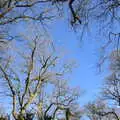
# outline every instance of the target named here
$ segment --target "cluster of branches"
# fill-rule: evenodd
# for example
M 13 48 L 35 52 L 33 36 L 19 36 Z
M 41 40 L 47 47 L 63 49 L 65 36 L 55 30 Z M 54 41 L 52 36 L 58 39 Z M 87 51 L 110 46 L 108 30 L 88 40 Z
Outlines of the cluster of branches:
M 9 35 L 7 32 L 7 37 L 6 37 L 1 33 L 6 33 L 2 30 L 7 30 L 8 26 L 9 25 L 13 25 L 13 23 L 20 23 L 20 21 L 26 21 L 31 20 L 37 22 L 35 23 L 47 24 L 49 20 L 50 21 L 53 21 L 53 18 L 57 18 L 57 17 L 61 11 L 61 5 L 63 5 L 67 2 L 68 7 L 71 14 L 71 18 L 70 22 L 73 27 L 80 26 L 85 26 L 92 22 L 94 22 L 93 25 L 96 25 L 97 23 L 103 23 L 103 27 L 102 24 L 101 24 L 102 32 L 107 34 L 108 32 L 108 37 L 111 32 L 115 34 L 119 34 L 119 30 L 118 32 L 114 32 L 113 29 L 110 29 L 110 26 L 117 25 L 119 22 L 119 11 L 120 1 L 118 0 L 93 0 L 0 0 L 0 35 L 2 38 L 0 37 L 0 41 L 3 46 L 3 39 L 14 39 L 10 37 L 15 35 Z M 111 42 L 111 38 L 102 48 L 103 50 L 103 48 L 107 49 L 109 44 L 112 43 L 113 42 L 114 44 L 114 40 Z M 106 57 L 102 56 L 100 61 L 98 64 L 99 67 L 104 61 Z M 81 27 L 80 30 L 81 32 L 86 27 Z M 88 26 L 91 28 L 92 28 L 92 26 Z M 5 29 L 2 28 L 5 27 Z M 56 10 L 57 8 L 57 12 Z M 7 25 L 7 29 L 6 27 Z
M 26 21 L 30 20 L 34 21 L 38 23 L 45 24 L 49 21 L 53 21 L 53 18 L 57 18 L 57 17 L 61 11 L 61 5 L 64 5 L 67 1 L 69 9 L 69 10 L 71 14 L 71 18 L 70 22 L 72 26 L 85 26 L 89 24 L 91 25 L 91 21 L 95 26 L 98 23 L 100 23 L 102 30 L 102 32 L 108 35 L 109 40 L 103 45 L 102 50 L 105 51 L 111 43 L 117 43 L 113 40 L 111 40 L 111 35 L 119 35 L 119 31 L 115 32 L 114 33 L 113 29 L 110 29 L 111 26 L 116 25 L 116 27 L 120 20 L 119 11 L 120 1 L 118 0 L 0 0 L 0 31 L 1 29 L 0 34 L 2 36 L 2 40 L 0 36 L 0 40 L 0 41 L 3 46 L 3 39 L 14 39 L 10 37 L 15 35 L 9 35 L 7 32 L 7 37 L 1 34 L 6 32 L 3 31 L 3 27 L 4 25 L 6 31 L 6 26 L 10 25 L 10 26 L 14 24 L 12 23 L 18 23 L 25 20 Z M 106 57 L 105 55 L 102 55 L 98 64 L 99 67 L 104 61 L 105 61 Z M 80 30 L 81 32 L 86 27 L 81 27 Z M 90 26 L 88 27 L 92 28 L 92 26 Z M 57 7 L 57 12 L 56 10 Z
M 108 16 L 108 19 L 114 19 L 119 21 L 119 16 L 118 12 L 120 4 L 119 0 L 113 0 L 109 1 L 99 0 L 92 1 L 88 0 L 82 1 L 84 0 L 77 0 L 79 1 L 73 0 L 52 0 L 54 1 L 48 0 L 33 0 L 35 1 L 29 0 L 1 0 L 0 3 L 0 25 L 11 24 L 9 23 L 15 22 L 18 20 L 25 19 L 29 19 L 37 21 L 41 21 L 45 19 L 50 19 L 54 16 L 50 15 L 52 14 L 50 6 L 52 5 L 56 5 L 58 8 L 62 5 L 58 3 L 63 3 L 68 2 L 69 9 L 71 12 L 72 18 L 71 23 L 72 25 L 78 23 L 83 23 L 87 24 L 88 20 L 92 20 L 92 17 L 96 17 L 98 21 L 98 17 L 99 18 L 101 19 L 103 17 Z M 48 10 L 41 9 L 41 5 L 44 5 L 46 8 L 46 4 L 51 4 L 48 9 Z M 32 10 L 33 9 L 37 9 L 37 15 L 36 13 L 28 14 L 28 10 Z M 48 16 L 48 14 L 45 13 L 49 13 L 50 16 Z M 19 10 L 20 7 L 20 12 Z
M 0 25 L 10 24 L 10 23 L 18 21 L 16 20 L 24 19 L 22 20 L 27 19 L 29 19 L 37 21 L 42 21 L 46 19 L 50 19 L 54 16 L 51 15 L 50 17 L 46 15 L 48 14 L 47 13 L 51 12 L 50 8 L 48 8 L 47 12 L 45 9 L 45 12 L 40 10 L 39 8 L 42 3 L 45 7 L 46 6 L 45 4 L 53 3 L 51 4 L 53 5 L 57 3 L 61 3 L 59 2 L 63 3 L 67 1 L 68 1 L 69 8 L 71 12 L 73 19 L 71 22 L 72 22 L 72 24 L 76 23 L 77 20 L 81 25 L 81 20 L 79 18 L 76 14 L 74 9 L 72 5 L 74 1 L 75 0 L 52 0 L 54 1 L 48 0 L 37 0 L 33 1 L 29 0 L 25 1 L 27 0 L 4 0 L 6 1 L 1 0 L 0 3 L 0 11 L 1 9 L 0 16 Z M 30 14 L 25 14 L 26 11 L 32 9 L 34 9 L 36 6 L 36 10 L 37 8 L 39 12 L 38 12 L 36 16 L 34 14 L 28 15 Z M 13 16 L 14 15 L 10 16 L 15 10 L 17 13 L 17 15 Z M 19 10 L 20 9 L 19 8 L 24 10 L 19 12 L 21 13 L 19 14 L 18 15 Z
M 71 90 L 64 84 L 61 86 L 58 85 L 58 81 L 62 82 L 66 82 L 65 81 L 60 79 L 64 79 L 65 69 L 63 73 L 63 71 L 57 71 L 58 67 L 59 67 L 58 62 L 57 64 L 59 58 L 52 53 L 51 53 L 49 47 L 48 49 L 49 43 L 48 45 L 47 43 L 47 48 L 43 46 L 46 46 L 46 42 L 44 41 L 40 41 L 38 37 L 37 37 L 26 45 L 29 47 L 22 49 L 26 49 L 26 52 L 24 53 L 21 51 L 17 51 L 16 53 L 18 57 L 16 58 L 16 56 L 12 55 L 12 60 L 10 60 L 10 57 L 3 60 L 1 60 L 0 69 L 1 78 L 1 82 L 5 81 L 4 82 L 4 86 L 6 83 L 7 87 L 6 95 L 10 96 L 12 98 L 11 103 L 12 101 L 12 116 L 13 116 L 15 120 L 32 120 L 34 116 L 41 120 L 51 119 L 55 119 L 56 115 L 61 112 L 62 112 L 66 115 L 66 119 L 69 120 L 70 115 L 71 116 L 77 119 L 81 117 L 81 111 L 78 110 L 80 109 L 75 109 L 78 111 L 74 111 L 71 109 L 77 104 L 78 108 L 78 105 L 76 102 L 79 97 L 79 93 L 75 90 Z M 51 83 L 54 87 L 53 96 L 52 96 L 48 99 L 49 92 L 46 89 L 45 85 L 50 85 Z M 45 90 L 47 94 L 43 98 L 44 91 L 41 89 L 45 89 Z M 20 63 L 14 59 L 20 59 L 18 60 L 24 62 Z M 21 64 L 23 65 L 18 65 Z
M 118 114 L 116 113 L 115 109 L 112 109 L 106 105 L 107 104 L 102 101 L 98 100 L 96 101 L 91 102 L 87 105 L 86 106 L 86 111 L 87 115 L 90 120 L 120 120 L 120 118 Z

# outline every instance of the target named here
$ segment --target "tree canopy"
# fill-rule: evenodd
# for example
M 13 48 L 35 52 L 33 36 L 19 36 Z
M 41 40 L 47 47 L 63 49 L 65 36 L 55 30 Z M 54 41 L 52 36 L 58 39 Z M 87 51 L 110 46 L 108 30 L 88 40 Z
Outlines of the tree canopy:
M 81 119 L 84 114 L 91 120 L 119 120 L 120 117 L 115 108 L 110 106 L 110 101 L 112 101 L 112 105 L 120 106 L 120 80 L 119 76 L 120 66 L 119 44 L 120 40 L 120 28 L 119 30 L 120 22 L 120 0 L 0 0 L 0 81 L 5 94 L 1 93 L 4 96 L 9 96 L 11 105 L 11 110 L 13 119 L 18 120 L 31 120 L 35 119 L 42 120 L 53 120 L 57 119 L 72 120 L 76 120 Z M 51 39 L 47 33 L 49 31 L 46 26 L 53 23 L 53 21 L 62 20 L 63 17 L 71 25 L 72 30 L 84 37 L 84 34 L 87 34 L 87 29 L 93 31 L 94 36 L 100 37 L 99 41 L 101 42 L 100 48 L 101 48 L 100 60 L 98 62 L 98 68 L 104 63 L 107 58 L 110 63 L 110 75 L 106 78 L 101 91 L 100 96 L 101 99 L 89 103 L 85 105 L 84 110 L 80 108 L 78 101 L 81 94 L 79 89 L 69 87 L 69 80 L 66 80 L 67 73 L 71 71 L 73 63 L 70 64 L 63 59 L 59 55 L 54 47 L 54 44 L 49 39 Z M 0 120 L 7 120 L 9 116 L 0 115 Z M 29 31 L 23 31 L 26 27 Z M 17 29 L 19 25 L 21 28 Z M 23 34 L 18 32 L 23 32 Z M 95 43 L 96 47 L 98 45 Z M 88 33 L 88 37 L 90 37 Z

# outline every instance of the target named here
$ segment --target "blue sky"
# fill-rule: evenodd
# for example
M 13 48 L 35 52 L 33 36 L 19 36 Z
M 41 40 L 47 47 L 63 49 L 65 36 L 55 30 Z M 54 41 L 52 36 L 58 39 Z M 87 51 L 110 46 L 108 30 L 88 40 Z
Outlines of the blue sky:
M 68 26 L 67 22 L 63 21 L 58 21 L 57 24 L 52 25 L 50 31 L 52 33 L 52 37 L 55 44 L 57 44 L 58 47 L 62 47 L 61 46 L 68 51 L 68 53 L 66 57 L 73 58 L 75 59 L 78 65 L 78 67 L 74 69 L 73 68 L 73 73 L 72 73 L 70 78 L 71 80 L 71 86 L 78 86 L 84 91 L 85 91 L 83 95 L 81 96 L 80 101 L 80 105 L 83 105 L 90 101 L 95 99 L 98 95 L 99 96 L 100 89 L 102 86 L 103 81 L 106 76 L 106 74 L 107 70 L 99 74 L 98 74 L 96 66 L 97 61 L 98 63 L 99 49 L 99 42 L 98 42 L 94 40 L 96 36 L 94 37 L 86 37 L 81 41 L 80 40 L 76 35 Z M 92 30 L 95 36 L 94 30 L 95 31 L 94 26 Z

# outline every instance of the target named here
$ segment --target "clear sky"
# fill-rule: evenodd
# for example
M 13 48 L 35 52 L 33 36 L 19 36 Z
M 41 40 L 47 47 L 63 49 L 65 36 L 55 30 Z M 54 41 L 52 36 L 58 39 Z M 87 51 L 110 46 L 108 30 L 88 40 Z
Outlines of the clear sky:
M 78 67 L 74 69 L 73 68 L 73 73 L 72 73 L 70 78 L 71 80 L 71 85 L 78 86 L 83 90 L 85 91 L 83 95 L 81 96 L 80 101 L 80 105 L 83 105 L 90 101 L 95 99 L 98 95 L 99 97 L 99 92 L 102 85 L 103 80 L 106 74 L 105 74 L 107 70 L 99 74 L 98 74 L 96 66 L 97 61 L 98 62 L 99 51 L 98 47 L 99 49 L 100 43 L 95 40 L 96 36 L 92 38 L 92 34 L 90 38 L 89 36 L 84 38 L 83 37 L 83 41 L 80 41 L 79 36 L 79 34 L 77 35 L 70 29 L 67 23 L 63 20 L 64 21 L 59 21 L 55 24 L 50 27 L 50 32 L 52 33 L 52 37 L 54 41 L 55 45 L 56 43 L 58 47 L 62 47 L 60 46 L 64 47 L 62 48 L 68 51 L 68 55 L 66 57 L 72 58 L 76 60 L 78 65 Z M 92 32 L 95 36 L 94 30 L 95 31 L 93 26 Z

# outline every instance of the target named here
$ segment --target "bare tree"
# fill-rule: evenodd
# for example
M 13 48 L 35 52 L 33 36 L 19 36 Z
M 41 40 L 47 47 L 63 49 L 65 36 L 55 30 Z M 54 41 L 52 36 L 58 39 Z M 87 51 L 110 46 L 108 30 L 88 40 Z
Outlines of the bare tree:
M 78 97 L 79 99 L 79 94 L 77 89 L 70 89 L 67 82 L 63 80 L 60 79 L 62 75 L 63 74 L 58 74 L 61 76 L 57 77 L 57 81 L 52 82 L 55 86 L 53 87 L 53 91 L 50 95 L 49 97 L 45 96 L 43 97 L 42 95 L 43 99 L 40 99 L 40 102 L 39 100 L 37 104 L 38 110 L 38 116 L 41 120 L 42 119 L 42 115 L 44 119 L 48 119 L 46 118 L 48 117 L 52 119 L 56 119 L 55 118 L 59 119 L 59 116 L 64 117 L 65 117 L 64 119 L 68 120 L 73 119 L 77 119 L 81 118 L 82 114 L 82 110 L 80 108 L 78 103 L 77 102 Z M 42 105 L 40 108 L 41 109 L 41 107 L 42 107 L 42 112 L 41 114 L 41 110 L 40 111 L 39 110 L 39 105 Z
M 119 116 L 117 114 L 114 109 L 109 108 L 106 104 L 107 103 L 102 102 L 104 101 L 99 100 L 97 101 L 93 101 L 95 102 L 88 103 L 88 105 L 86 105 L 86 113 L 89 119 L 92 120 L 119 120 Z
M 120 107 L 120 81 L 116 76 L 116 74 L 113 74 L 108 77 L 110 78 L 107 78 L 106 82 L 105 80 L 105 83 L 102 94 L 104 98 L 105 99 L 112 100 L 118 104 Z
M 102 92 L 103 98 L 108 100 L 112 100 L 120 106 L 120 80 L 119 73 L 120 67 L 119 69 L 120 65 L 120 60 L 119 51 L 115 51 L 111 54 L 110 61 L 110 70 L 111 74 L 106 78 L 104 83 L 103 86 L 104 86 Z
M 9 55 L 12 55 L 8 59 L 7 55 L 6 58 L 2 61 L 1 62 L 0 66 L 1 82 L 5 81 L 2 84 L 6 85 L 6 95 L 8 95 L 12 100 L 12 114 L 13 116 L 16 120 L 21 119 L 19 120 L 27 119 L 31 120 L 36 113 L 37 112 L 37 108 L 39 108 L 39 112 L 43 112 L 43 114 L 44 118 L 48 117 L 48 113 L 50 109 L 54 106 L 54 109 L 52 117 L 53 119 L 58 111 L 58 110 L 65 111 L 69 109 L 71 114 L 72 114 L 71 109 L 76 104 L 74 103 L 78 98 L 79 94 L 75 91 L 66 87 L 65 86 L 64 81 L 59 87 L 58 85 L 58 81 L 61 82 L 64 78 L 65 72 L 63 75 L 63 72 L 59 71 L 58 67 L 63 67 L 59 64 L 58 63 L 59 59 L 51 48 L 49 43 L 48 43 L 44 40 L 39 40 L 41 39 L 37 36 L 32 40 L 28 40 L 27 42 L 23 42 L 23 43 L 20 47 L 18 42 L 16 43 L 17 47 L 12 46 L 13 50 L 9 51 Z M 53 94 L 50 101 L 46 98 L 43 97 L 44 104 L 47 105 L 48 106 L 43 109 L 40 110 L 41 103 L 40 96 L 43 92 L 42 90 L 43 86 L 48 84 L 49 85 L 51 84 L 55 86 Z M 78 114 L 76 110 L 76 116 Z M 44 89 L 46 90 L 46 86 Z M 48 103 L 46 104 L 46 102 L 50 102 Z
M 2 76 L 1 80 L 5 80 L 6 83 L 8 87 L 8 93 L 7 93 L 12 99 L 12 113 L 15 119 L 18 119 L 18 116 L 23 117 L 24 117 L 25 114 L 27 110 L 33 102 L 37 97 L 41 87 L 43 83 L 48 81 L 49 79 L 53 79 L 50 77 L 55 76 L 55 74 L 51 72 L 53 71 L 50 69 L 54 69 L 54 66 L 56 66 L 56 62 L 57 58 L 56 56 L 52 56 L 52 54 L 47 54 L 47 51 L 45 52 L 46 51 L 40 48 L 44 46 L 44 42 L 40 43 L 38 38 L 36 37 L 35 39 L 29 47 L 27 47 L 28 49 L 26 52 L 26 53 L 19 52 L 19 57 L 14 59 L 14 54 L 13 61 L 8 61 L 10 60 L 3 61 L 0 66 L 0 71 Z M 23 62 L 21 63 L 20 63 L 17 61 L 15 59 L 18 59 Z M 16 67 L 14 66 L 15 64 L 16 66 Z M 25 47 L 24 49 L 26 49 Z M 40 52 L 41 51 L 43 52 Z M 19 65 L 20 64 L 22 65 Z

